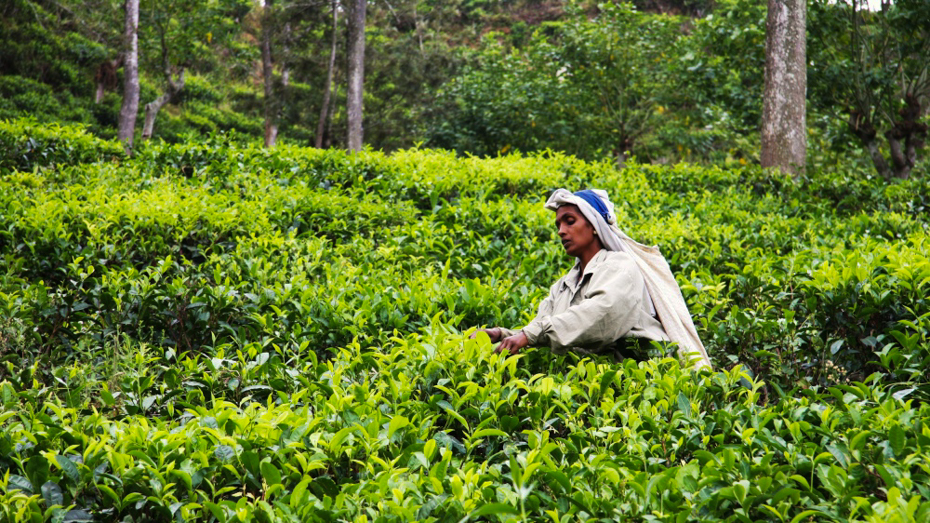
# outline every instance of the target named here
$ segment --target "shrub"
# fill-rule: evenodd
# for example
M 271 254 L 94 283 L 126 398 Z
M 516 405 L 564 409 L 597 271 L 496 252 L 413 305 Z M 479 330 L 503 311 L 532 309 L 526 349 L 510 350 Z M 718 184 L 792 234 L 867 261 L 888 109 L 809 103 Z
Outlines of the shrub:
M 58 163 L 82 163 L 123 156 L 122 148 L 118 143 L 101 140 L 89 134 L 80 126 L 60 126 L 56 124 L 40 124 L 34 120 L 26 119 L 0 121 L 0 148 L 3 152 L 0 156 L 0 174 L 14 169 L 23 170 L 31 170 L 37 167 L 53 167 Z
M 656 519 L 661 520 L 918 520 L 930 517 L 929 453 L 930 264 L 926 217 L 910 211 L 927 202 L 925 181 L 885 187 L 865 181 L 842 192 L 846 172 L 812 171 L 800 184 L 759 169 L 629 165 L 625 170 L 555 154 L 459 159 L 449 152 L 416 149 L 387 154 L 279 146 L 270 151 L 230 133 L 182 143 L 149 142 L 123 158 L 117 144 L 94 139 L 79 129 L 15 121 L 0 124 L 0 142 L 42 144 L 11 156 L 0 182 L 0 462 L 0 520 L 24 518 L 241 521 L 253 519 L 494 520 Z M 606 188 L 615 199 L 620 226 L 637 239 L 659 245 L 669 260 L 717 370 L 692 372 L 654 348 L 645 362 L 590 359 L 533 349 L 516 356 L 496 355 L 486 336 L 468 337 L 474 325 L 522 326 L 532 315 L 549 284 L 571 266 L 556 240 L 543 200 L 558 186 Z

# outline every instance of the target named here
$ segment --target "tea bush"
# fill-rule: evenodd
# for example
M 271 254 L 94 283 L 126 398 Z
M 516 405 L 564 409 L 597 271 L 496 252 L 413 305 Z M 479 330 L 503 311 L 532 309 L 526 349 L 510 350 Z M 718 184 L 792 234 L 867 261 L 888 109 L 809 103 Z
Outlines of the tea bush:
M 28 171 L 38 167 L 54 167 L 57 163 L 69 164 L 82 163 L 99 160 L 104 161 L 123 154 L 122 148 L 118 143 L 101 140 L 85 132 L 83 128 L 74 126 L 60 126 L 56 124 L 43 124 L 27 119 L 0 121 L 0 176 L 13 170 Z
M 4 154 L 0 182 L 0 521 L 82 521 L 533 520 L 924 521 L 930 518 L 930 330 L 927 181 L 917 179 L 889 186 L 845 172 L 814 172 L 799 183 L 753 169 L 631 165 L 622 171 L 556 154 L 479 159 L 426 150 L 353 154 L 285 146 L 269 151 L 220 133 L 200 143 L 146 144 L 128 158 L 114 142 L 97 140 L 77 129 L 14 121 L 0 125 L 3 144 L 43 143 Z M 514 356 L 496 355 L 486 336 L 468 337 L 474 325 L 520 326 L 529 319 L 551 283 L 569 267 L 542 203 L 554 187 L 605 187 L 614 198 L 620 223 L 634 238 L 662 247 L 678 278 L 716 371 L 692 372 L 654 346 L 647 361 L 592 359 L 533 350 Z

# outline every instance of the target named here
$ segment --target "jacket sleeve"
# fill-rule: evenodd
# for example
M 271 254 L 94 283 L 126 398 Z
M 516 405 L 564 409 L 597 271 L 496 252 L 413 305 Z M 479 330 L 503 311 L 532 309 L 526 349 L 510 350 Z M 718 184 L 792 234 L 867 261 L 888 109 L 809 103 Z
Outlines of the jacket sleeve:
M 644 281 L 631 259 L 607 264 L 592 273 L 586 288 L 583 300 L 560 313 L 535 320 L 524 331 L 531 327 L 541 330 L 536 339 L 543 340 L 556 352 L 563 352 L 573 347 L 597 349 L 626 335 L 635 327 L 641 316 Z

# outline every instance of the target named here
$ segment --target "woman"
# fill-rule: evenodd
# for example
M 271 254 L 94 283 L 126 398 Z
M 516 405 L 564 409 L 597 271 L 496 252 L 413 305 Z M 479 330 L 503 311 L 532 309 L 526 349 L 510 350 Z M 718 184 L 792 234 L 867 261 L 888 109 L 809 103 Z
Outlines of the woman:
M 672 341 L 679 343 L 679 356 L 697 367 L 710 367 L 710 362 L 697 334 L 678 286 L 664 258 L 656 247 L 646 247 L 630 239 L 616 227 L 613 206 L 604 190 L 585 190 L 574 193 L 558 188 L 547 201 L 546 208 L 556 212 L 556 227 L 565 252 L 577 258 L 575 266 L 552 286 L 549 295 L 539 306 L 536 318 L 520 330 L 501 328 L 482 329 L 494 343 L 501 342 L 496 351 L 506 350 L 515 353 L 528 346 L 548 346 L 557 353 L 567 350 L 591 354 L 622 353 L 624 347 L 641 340 Z

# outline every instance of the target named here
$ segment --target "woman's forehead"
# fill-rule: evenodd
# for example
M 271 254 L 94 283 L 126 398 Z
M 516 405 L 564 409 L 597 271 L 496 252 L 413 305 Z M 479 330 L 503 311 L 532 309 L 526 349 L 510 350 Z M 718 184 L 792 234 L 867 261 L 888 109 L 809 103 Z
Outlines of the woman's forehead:
M 568 214 L 572 214 L 578 216 L 582 216 L 580 209 L 576 205 L 572 204 L 564 204 L 559 207 L 556 212 L 556 219 Z

